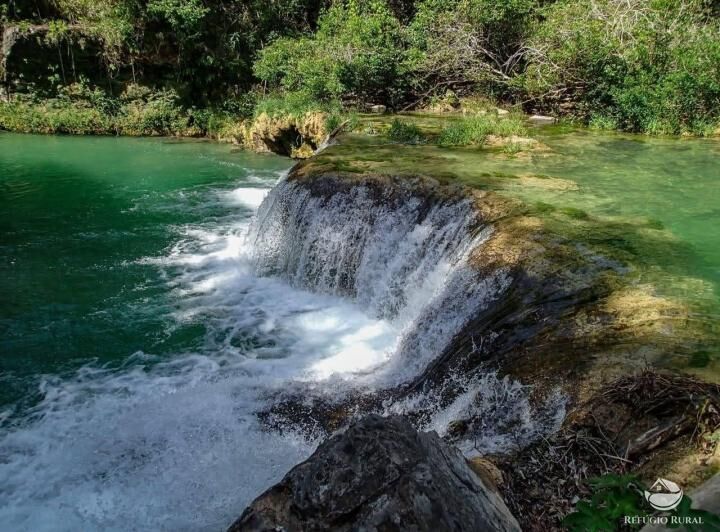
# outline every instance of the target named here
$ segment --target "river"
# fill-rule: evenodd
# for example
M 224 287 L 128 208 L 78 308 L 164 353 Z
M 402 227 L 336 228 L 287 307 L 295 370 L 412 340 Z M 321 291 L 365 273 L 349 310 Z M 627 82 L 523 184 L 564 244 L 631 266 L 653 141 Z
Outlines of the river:
M 221 530 L 240 514 L 245 505 L 315 448 L 318 438 L 289 426 L 280 431 L 263 430 L 255 414 L 295 384 L 343 393 L 351 385 L 389 386 L 422 369 L 408 365 L 402 355 L 409 342 L 418 366 L 426 363 L 474 309 L 450 304 L 458 290 L 469 295 L 461 267 L 469 244 L 462 232 L 467 214 L 461 205 L 432 210 L 422 223 L 409 222 L 422 206 L 408 205 L 365 221 L 362 190 L 334 205 L 320 204 L 287 186 L 276 187 L 292 164 L 287 159 L 238 151 L 232 147 L 208 142 L 159 139 L 45 137 L 4 134 L 0 134 L 0 473 L 0 530 Z M 473 182 L 473 172 L 539 173 L 576 182 L 577 189 L 529 188 L 510 178 L 498 186 L 533 204 L 561 202 L 600 217 L 631 219 L 672 236 L 675 256 L 657 255 L 648 264 L 664 266 L 652 280 L 674 295 L 686 288 L 686 297 L 702 307 L 699 319 L 716 324 L 720 273 L 718 144 L 705 141 L 643 141 L 625 136 L 599 138 L 567 133 L 544 139 L 559 155 L 554 158 L 486 160 L 471 152 L 453 151 L 457 174 Z M 354 261 L 357 274 L 352 292 L 337 265 Z M 695 364 L 705 367 L 714 362 L 716 343 Z M 488 446 L 502 447 L 504 441 L 489 433 Z M 515 401 L 524 409 L 522 394 L 509 385 Z M 443 429 L 441 411 L 430 428 Z M 303 235 L 287 230 L 293 226 L 304 227 Z M 676 278 L 695 279 L 695 283 L 677 283 Z M 419 323 L 430 332 L 416 332 Z

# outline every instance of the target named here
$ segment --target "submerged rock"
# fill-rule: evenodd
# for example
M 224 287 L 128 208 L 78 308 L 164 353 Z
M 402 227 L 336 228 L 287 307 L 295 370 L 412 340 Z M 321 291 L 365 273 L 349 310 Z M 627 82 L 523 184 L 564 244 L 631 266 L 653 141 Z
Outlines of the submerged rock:
M 556 118 L 548 116 L 540 115 L 532 115 L 527 119 L 532 123 L 540 125 L 553 124 L 557 122 Z
M 291 470 L 282 481 L 257 498 L 230 528 L 229 532 L 256 530 L 415 530 L 444 531 L 448 530 L 519 531 L 519 525 L 498 495 L 473 473 L 460 452 L 444 443 L 435 432 L 419 433 L 402 417 L 383 418 L 377 415 L 369 415 L 323 443 L 311 457 Z

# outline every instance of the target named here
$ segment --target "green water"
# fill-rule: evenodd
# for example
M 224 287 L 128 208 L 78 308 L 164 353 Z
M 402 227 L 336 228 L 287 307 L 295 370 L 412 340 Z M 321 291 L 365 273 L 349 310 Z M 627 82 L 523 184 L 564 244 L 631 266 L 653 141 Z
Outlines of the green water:
M 704 373 L 716 379 L 720 373 L 720 281 L 720 139 L 680 139 L 597 132 L 564 126 L 531 128 L 529 135 L 542 143 L 543 148 L 509 155 L 501 149 L 470 147 L 443 149 L 433 144 L 406 145 L 389 142 L 383 135 L 350 134 L 321 155 L 318 162 L 350 173 L 376 172 L 394 175 L 429 174 L 444 182 L 458 181 L 477 188 L 498 191 L 522 199 L 529 213 L 543 217 L 553 230 L 601 253 L 631 266 L 630 274 L 636 283 L 651 285 L 656 293 L 676 298 L 689 305 L 692 326 L 707 333 L 707 339 L 691 365 L 702 366 Z M 406 115 L 404 119 L 413 121 L 432 136 L 456 117 Z M 390 119 L 367 117 L 377 132 Z
M 239 151 L 229 146 L 205 142 L 118 138 L 78 138 L 0 134 L 0 363 L 0 405 L 22 397 L 34 388 L 29 376 L 72 369 L 94 358 L 101 362 L 118 361 L 139 350 L 162 355 L 189 348 L 202 341 L 202 325 L 167 327 L 173 303 L 161 270 L 141 259 L 163 255 L 189 223 L 208 224 L 229 213 L 226 205 L 215 200 L 218 194 L 238 186 L 269 187 L 289 165 L 288 160 Z
M 344 299 L 305 291 L 277 278 L 258 277 L 250 263 L 244 236 L 263 195 L 291 165 L 287 159 L 251 154 L 213 143 L 154 139 L 42 137 L 0 134 L 0 479 L 0 526 L 13 530 L 225 530 L 246 504 L 312 451 L 313 442 L 289 432 L 271 433 L 258 425 L 256 413 L 296 376 L 361 344 L 363 356 L 379 356 L 395 345 L 397 330 Z M 377 171 L 393 174 L 426 174 L 521 198 L 528 213 L 543 217 L 549 228 L 574 241 L 580 254 L 588 246 L 628 265 L 628 278 L 687 303 L 691 311 L 689 325 L 704 332 L 694 368 L 716 379 L 720 313 L 720 141 L 657 139 L 554 128 L 534 131 L 547 150 L 509 155 L 497 150 L 393 145 L 378 136 L 348 135 L 315 159 L 350 172 Z

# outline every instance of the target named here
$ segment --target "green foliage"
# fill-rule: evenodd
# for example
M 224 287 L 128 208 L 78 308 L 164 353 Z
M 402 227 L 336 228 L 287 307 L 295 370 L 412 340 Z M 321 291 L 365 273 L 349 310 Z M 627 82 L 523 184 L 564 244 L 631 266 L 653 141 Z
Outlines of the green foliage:
M 177 94 L 171 91 L 152 92 L 147 98 L 132 100 L 125 105 L 117 116 L 116 127 L 119 134 L 148 136 L 155 135 L 175 135 L 180 134 L 189 126 L 188 117 L 178 103 Z
M 594 495 L 590 501 L 581 501 L 577 503 L 575 512 L 568 515 L 563 521 L 563 525 L 573 531 L 583 532 L 606 531 L 617 530 L 620 519 L 627 515 L 632 516 L 644 516 L 649 515 L 645 507 L 643 492 L 644 488 L 634 475 L 618 475 L 608 474 L 603 476 L 590 479 L 589 483 L 593 489 Z
M 535 0 L 422 0 L 417 3 L 417 14 L 407 30 L 413 49 L 409 54 L 413 59 L 412 65 L 414 82 L 423 90 L 435 90 L 458 82 L 458 88 L 469 82 L 473 82 L 476 88 L 490 94 L 503 94 L 508 81 L 521 65 L 517 51 L 522 49 L 524 39 L 529 31 L 540 2 Z M 453 83 L 449 80 L 460 80 Z
M 302 92 L 292 92 L 288 93 L 274 93 L 263 97 L 258 100 L 255 106 L 254 113 L 256 117 L 264 113 L 270 116 L 288 116 L 299 117 L 309 112 L 320 111 L 332 114 L 337 114 L 341 112 L 342 108 L 341 104 L 337 101 L 316 101 L 306 93 Z
M 34 2 L 34 8 L 18 1 L 1 6 L 0 17 L 20 27 L 48 23 L 47 41 L 58 49 L 44 58 L 53 86 L 77 77 L 76 64 L 69 45 L 83 46 L 88 35 L 102 42 L 104 73 L 94 73 L 94 81 L 108 79 L 108 91 L 116 95 L 131 81 L 177 91 L 185 107 L 213 107 L 230 116 L 255 114 L 251 102 L 262 92 L 260 109 L 309 107 L 343 102 L 345 107 L 378 102 L 395 109 L 431 106 L 448 112 L 460 101 L 473 106 L 467 95 L 479 94 L 491 101 L 520 104 L 533 111 L 553 111 L 590 124 L 594 128 L 665 134 L 720 135 L 720 10 L 716 1 L 704 0 L 368 0 L 249 0 L 241 2 L 216 2 L 208 0 L 57 0 Z M 472 131 L 484 128 L 464 125 L 446 133 L 447 142 L 474 141 Z M 167 104 L 155 102 L 149 105 L 166 118 L 159 121 L 168 126 Z M 301 100 L 307 103 L 279 103 L 271 100 Z
M 645 502 L 644 493 L 647 489 L 634 474 L 623 475 L 607 474 L 600 477 L 593 478 L 588 481 L 593 491 L 591 501 L 578 501 L 575 511 L 567 515 L 563 521 L 563 525 L 573 532 L 611 531 L 620 529 L 625 516 L 649 517 L 653 509 Z M 678 528 L 682 526 L 689 531 L 705 531 L 720 530 L 720 517 L 707 511 L 691 508 L 692 502 L 690 497 L 684 496 L 679 505 L 671 514 L 675 518 L 701 518 L 703 525 L 668 523 L 668 528 Z M 641 528 L 643 524 L 622 524 L 625 527 L 633 530 Z
M 612 0 L 601 0 L 591 3 L 564 0 L 550 5 L 545 11 L 545 19 L 530 38 L 531 53 L 526 71 L 522 76 L 522 87 L 535 98 L 550 105 L 564 99 L 573 102 L 577 114 L 588 119 L 593 126 L 606 128 L 612 125 L 630 131 L 642 131 L 654 134 L 711 134 L 720 120 L 720 71 L 716 68 L 720 57 L 720 26 L 716 19 L 707 17 L 705 3 L 699 0 L 668 0 L 652 2 L 631 2 L 621 5 Z
M 589 126 L 591 129 L 604 130 L 614 130 L 619 128 L 619 124 L 616 118 L 612 116 L 605 115 L 596 113 L 592 113 L 589 120 Z
M 137 11 L 135 3 L 127 0 L 55 0 L 55 5 L 58 11 L 69 23 L 81 25 L 86 33 L 97 37 L 104 41 L 107 47 L 107 58 L 116 57 L 117 50 L 123 47 L 133 35 L 135 27 L 138 23 Z
M 201 21 L 210 10 L 203 6 L 199 0 L 150 0 L 147 5 L 147 13 L 151 15 L 157 15 L 163 17 L 175 31 L 186 33 L 191 33 L 197 30 Z
M 220 123 L 232 116 L 225 112 L 206 109 L 185 109 L 180 105 L 177 94 L 169 90 L 153 91 L 145 87 L 132 85 L 118 98 L 108 97 L 104 91 L 90 87 L 83 82 L 60 88 L 56 98 L 46 99 L 36 99 L 32 97 L 16 98 L 8 102 L 0 102 L 0 129 L 28 133 L 63 134 L 128 135 L 136 136 L 169 135 L 199 136 L 213 134 L 213 128 L 220 128 Z
M 442 146 L 452 146 L 483 145 L 490 135 L 501 137 L 521 136 L 526 134 L 527 130 L 521 118 L 515 116 L 503 117 L 488 113 L 484 115 L 459 119 L 442 130 L 437 141 Z
M 329 134 L 347 120 L 349 129 L 353 129 L 357 120 L 357 116 L 351 113 L 347 113 L 339 101 L 333 100 L 317 101 L 304 92 L 292 92 L 288 93 L 275 93 L 261 97 L 256 102 L 253 114 L 253 119 L 263 114 L 273 117 L 286 117 L 299 118 L 309 113 L 322 113 L 326 114 L 325 123 L 325 129 Z
M 390 139 L 397 142 L 412 144 L 416 144 L 424 142 L 425 139 L 423 134 L 419 127 L 411 123 L 402 121 L 398 119 L 394 119 L 392 122 L 387 134 Z
M 68 37 L 69 33 L 69 28 L 66 22 L 61 20 L 53 20 L 48 23 L 48 32 L 46 36 L 46 40 L 51 44 L 57 44 Z
M 401 26 L 385 2 L 378 0 L 365 1 L 357 0 L 336 1 L 320 16 L 317 33 L 311 37 L 279 39 L 261 51 L 254 65 L 254 74 L 274 89 L 281 89 L 291 92 L 301 92 L 313 99 L 325 101 L 347 96 L 359 101 L 376 101 L 394 103 L 403 79 L 403 64 L 406 54 Z

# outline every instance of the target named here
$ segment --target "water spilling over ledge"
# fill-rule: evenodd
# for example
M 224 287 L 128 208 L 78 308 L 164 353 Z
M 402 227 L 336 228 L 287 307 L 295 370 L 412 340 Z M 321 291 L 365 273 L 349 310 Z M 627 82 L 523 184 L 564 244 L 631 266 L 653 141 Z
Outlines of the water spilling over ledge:
M 468 264 L 469 254 L 492 234 L 492 228 L 484 224 L 468 199 L 456 198 L 438 201 L 409 186 L 396 190 L 372 182 L 324 194 L 321 190 L 332 191 L 332 183 L 318 179 L 309 187 L 290 181 L 279 183 L 261 207 L 250 235 L 255 266 L 259 275 L 276 275 L 303 289 L 349 298 L 375 318 L 391 321 L 401 332 L 395 354 L 390 355 L 386 367 L 374 372 L 372 379 L 375 384 L 383 380 L 378 371 L 397 382 L 411 380 L 445 347 L 471 316 L 500 296 L 507 285 L 507 278 L 501 271 L 482 280 Z
M 250 500 L 311 453 L 323 436 L 368 413 L 403 414 L 419 428 L 435 430 L 467 455 L 515 456 L 518 448 L 534 449 L 536 462 L 550 461 L 536 446 L 560 426 L 578 422 L 577 405 L 594 394 L 600 380 L 652 363 L 662 364 L 708 343 L 684 301 L 660 294 L 626 253 L 610 254 L 578 237 L 577 227 L 614 244 L 629 225 L 608 228 L 595 218 L 543 217 L 537 208 L 492 188 L 458 186 L 452 179 L 366 171 L 348 171 L 326 164 L 335 147 L 304 163 L 278 182 L 278 167 L 237 177 L 243 166 L 237 154 L 208 169 L 214 158 L 177 158 L 175 145 L 157 168 L 167 169 L 168 185 L 152 196 L 142 176 L 136 191 L 121 174 L 112 197 L 131 191 L 121 216 L 151 220 L 153 231 L 167 230 L 156 247 L 144 245 L 156 235 L 144 226 L 124 228 L 83 223 L 81 237 L 73 233 L 70 243 L 95 239 L 118 253 L 134 234 L 142 251 L 100 271 L 108 285 L 116 271 L 129 271 L 139 280 L 128 306 L 81 316 L 89 326 L 101 315 L 102 350 L 124 349 L 117 361 L 85 360 L 26 380 L 29 397 L 1 411 L 0 476 L 7 479 L 0 519 L 17 529 L 47 527 L 50 522 L 90 530 L 170 527 L 214 531 L 230 523 Z M 232 185 L 171 187 L 195 164 L 201 177 L 227 171 Z M 92 141 L 101 161 L 144 156 L 133 142 L 121 153 L 113 138 Z M 168 339 L 164 351 L 152 342 L 138 343 L 144 329 Z M 523 186 L 564 185 L 555 179 L 517 179 Z M 109 341 L 108 329 L 127 334 L 133 342 Z M 64 160 L 66 139 L 57 139 L 56 160 Z M 83 282 L 98 263 L 93 256 L 88 269 L 79 269 Z M 29 196 L 25 186 L 17 186 L 15 201 Z M 56 351 L 74 352 L 59 339 Z M 69 208 L 82 202 L 69 200 L 59 206 Z
M 270 194 L 261 207 L 251 233 L 255 266 L 261 274 L 280 277 L 294 286 L 351 299 L 371 315 L 392 322 L 399 332 L 397 341 L 384 361 L 337 384 L 286 389 L 262 417 L 268 425 L 276 427 L 287 422 L 326 434 L 364 412 L 403 413 L 414 418 L 420 427 L 432 427 L 454 440 L 469 453 L 507 450 L 511 440 L 528 443 L 545 431 L 554 430 L 562 420 L 565 401 L 588 397 L 597 373 L 621 374 L 680 347 L 687 338 L 670 338 L 673 321 L 685 311 L 681 305 L 627 284 L 625 265 L 592 252 L 578 253 L 574 243 L 546 229 L 541 219 L 527 215 L 521 203 L 499 195 L 420 177 L 409 178 L 319 170 L 312 160 L 299 165 Z M 525 389 L 515 378 L 535 386 Z M 363 356 L 358 352 L 347 360 Z

